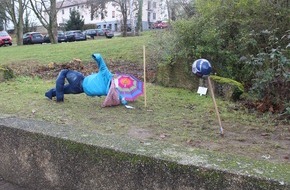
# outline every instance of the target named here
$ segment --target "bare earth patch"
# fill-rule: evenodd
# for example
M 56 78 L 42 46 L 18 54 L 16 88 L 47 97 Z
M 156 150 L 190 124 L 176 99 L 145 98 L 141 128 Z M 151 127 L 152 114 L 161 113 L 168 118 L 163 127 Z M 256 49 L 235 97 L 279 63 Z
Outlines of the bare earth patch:
M 90 74 L 98 71 L 98 67 L 94 61 L 84 64 L 81 60 L 77 59 L 73 59 L 73 60 L 67 63 L 59 64 L 52 62 L 46 65 L 41 64 L 31 61 L 29 62 L 15 63 L 8 66 L 13 70 L 16 75 L 35 76 L 45 79 L 55 79 L 60 71 L 60 70 L 64 69 L 68 69 L 75 70 L 79 71 L 85 75 L 89 75 Z M 143 77 L 143 66 L 132 63 L 121 61 L 114 61 L 110 60 L 106 63 L 108 67 L 112 73 L 122 73 L 131 74 L 135 76 L 140 79 L 144 78 Z M 148 82 L 154 82 L 151 80 L 155 78 L 155 68 L 149 65 L 147 68 L 147 78 Z

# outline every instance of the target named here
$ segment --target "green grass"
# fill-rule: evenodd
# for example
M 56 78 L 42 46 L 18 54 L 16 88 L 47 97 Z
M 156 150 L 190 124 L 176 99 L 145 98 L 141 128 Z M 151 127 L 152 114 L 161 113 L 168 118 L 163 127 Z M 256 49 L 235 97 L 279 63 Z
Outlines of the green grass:
M 65 103 L 56 103 L 45 98 L 44 94 L 47 90 L 55 85 L 54 80 L 50 81 L 45 81 L 39 78 L 19 77 L 13 80 L 1 83 L 0 90 L 2 92 L 0 104 L 0 113 L 16 115 L 18 117 L 25 117 L 49 121 L 53 123 L 73 125 L 86 128 L 97 129 L 106 134 L 106 130 L 124 133 L 129 128 L 137 125 L 138 128 L 149 129 L 154 129 L 156 134 L 162 133 L 175 134 L 182 139 L 188 139 L 196 135 L 197 131 L 202 132 L 202 126 L 211 125 L 213 130 L 211 136 L 217 138 L 218 129 L 214 111 L 208 112 L 208 110 L 213 110 L 213 106 L 209 97 L 201 96 L 190 91 L 174 88 L 167 88 L 151 84 L 147 84 L 147 107 L 145 108 L 143 95 L 137 101 L 128 103 L 136 109 L 127 109 L 123 106 L 119 106 L 111 108 L 100 108 L 105 97 L 89 97 L 83 94 L 77 95 L 65 95 Z M 226 112 L 227 120 L 235 119 L 236 113 Z
M 84 61 L 91 61 L 91 54 L 96 53 L 101 53 L 103 57 L 108 57 L 113 60 L 125 60 L 137 63 L 141 63 L 143 54 L 143 45 L 147 45 L 148 40 L 150 39 L 150 35 L 145 33 L 146 34 L 138 37 L 128 37 L 124 38 L 120 37 L 115 37 L 111 39 L 102 38 L 98 38 L 94 40 L 81 41 L 79 42 L 61 43 L 52 45 L 52 44 L 33 45 L 15 46 L 10 47 L 0 48 L 0 64 L 9 64 L 17 62 L 26 61 L 32 61 L 41 63 L 46 64 L 50 62 L 62 63 L 67 62 L 75 58 L 80 59 Z

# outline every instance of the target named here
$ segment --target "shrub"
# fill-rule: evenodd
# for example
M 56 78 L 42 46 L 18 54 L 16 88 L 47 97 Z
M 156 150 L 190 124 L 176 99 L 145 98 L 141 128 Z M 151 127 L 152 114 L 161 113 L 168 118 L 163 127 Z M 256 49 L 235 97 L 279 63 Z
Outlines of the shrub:
M 289 50 L 285 49 L 288 47 L 283 48 L 279 45 L 284 43 L 280 40 L 284 40 L 284 37 L 279 39 L 275 34 L 275 32 L 269 32 L 266 40 L 265 52 L 259 53 L 256 55 L 252 55 L 246 63 L 250 66 L 252 66 L 252 69 L 255 74 L 253 77 L 252 84 L 250 91 L 251 94 L 259 99 L 262 99 L 264 103 L 265 111 L 271 109 L 279 111 L 285 111 L 286 108 L 289 107 L 290 95 L 289 91 L 290 87 L 290 67 Z M 287 34 L 284 36 L 289 36 L 290 32 Z M 287 41 L 290 42 L 290 37 Z
M 196 0 L 196 15 L 189 19 L 172 22 L 172 31 L 158 34 L 154 41 L 156 45 L 152 52 L 153 57 L 160 63 L 170 65 L 170 67 L 174 67 L 178 60 L 183 59 L 185 69 L 189 68 L 193 61 L 199 58 L 204 58 L 210 61 L 213 68 L 213 72 L 219 76 L 233 79 L 242 83 L 246 91 L 255 94 L 257 98 L 261 98 L 272 106 L 283 104 L 278 110 L 282 110 L 287 106 L 288 96 L 283 100 L 279 92 L 290 94 L 287 90 L 289 89 L 289 61 L 290 55 L 289 50 L 290 46 L 289 39 L 290 33 L 285 31 L 289 30 L 290 9 L 286 1 L 261 1 L 243 0 L 239 1 L 225 0 L 221 1 L 203 0 Z M 190 74 L 190 69 L 187 73 Z
M 4 66 L 0 66 L 0 82 L 6 80 L 8 80 L 14 77 L 14 75 L 12 69 L 8 68 L 10 67 Z

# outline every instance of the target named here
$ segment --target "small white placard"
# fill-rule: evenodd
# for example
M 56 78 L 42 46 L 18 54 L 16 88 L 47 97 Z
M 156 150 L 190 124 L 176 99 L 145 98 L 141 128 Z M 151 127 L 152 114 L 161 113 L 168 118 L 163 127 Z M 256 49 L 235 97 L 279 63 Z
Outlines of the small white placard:
M 207 88 L 203 87 L 199 87 L 197 93 L 201 95 L 199 96 L 206 95 L 207 91 Z
M 134 107 L 127 105 L 124 106 L 128 109 L 134 109 Z

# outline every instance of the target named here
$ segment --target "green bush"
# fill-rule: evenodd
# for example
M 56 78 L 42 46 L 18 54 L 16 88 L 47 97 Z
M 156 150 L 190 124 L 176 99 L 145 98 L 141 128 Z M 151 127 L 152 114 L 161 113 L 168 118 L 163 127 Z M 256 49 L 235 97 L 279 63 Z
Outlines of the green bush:
M 270 103 L 275 104 L 281 103 L 286 107 L 288 96 L 284 101 L 277 93 L 289 89 L 289 60 L 290 56 L 289 49 L 289 29 L 290 13 L 289 4 L 285 1 L 261 1 L 243 0 L 239 1 L 225 0 L 197 0 L 195 4 L 196 8 L 196 14 L 190 19 L 172 22 L 172 31 L 158 34 L 154 41 L 154 43 L 159 45 L 152 49 L 155 56 L 159 63 L 168 64 L 173 68 L 177 60 L 186 59 L 184 67 L 189 68 L 191 63 L 198 58 L 203 58 L 208 59 L 211 63 L 213 68 L 213 72 L 220 76 L 233 79 L 242 83 L 246 92 L 250 91 L 256 93 L 257 97 L 264 99 L 268 98 Z M 284 93 L 290 94 L 288 91 Z
M 12 69 L 8 68 L 10 67 L 4 66 L 0 66 L 0 81 L 8 80 L 14 77 L 14 73 L 13 73 Z
M 284 43 L 279 41 L 284 41 L 284 38 L 279 39 L 275 34 L 275 32 L 268 32 L 268 36 L 265 41 L 265 51 L 256 55 L 252 55 L 246 63 L 252 68 L 254 74 L 250 91 L 251 94 L 259 99 L 261 99 L 266 103 L 268 108 L 272 106 L 273 107 L 280 111 L 285 111 L 285 108 L 289 107 L 290 95 L 289 91 L 290 87 L 290 65 L 289 50 L 285 49 L 288 47 L 282 48 L 280 45 Z M 288 33 L 284 36 L 289 36 L 290 30 L 288 35 Z M 287 41 L 290 42 L 290 37 Z

